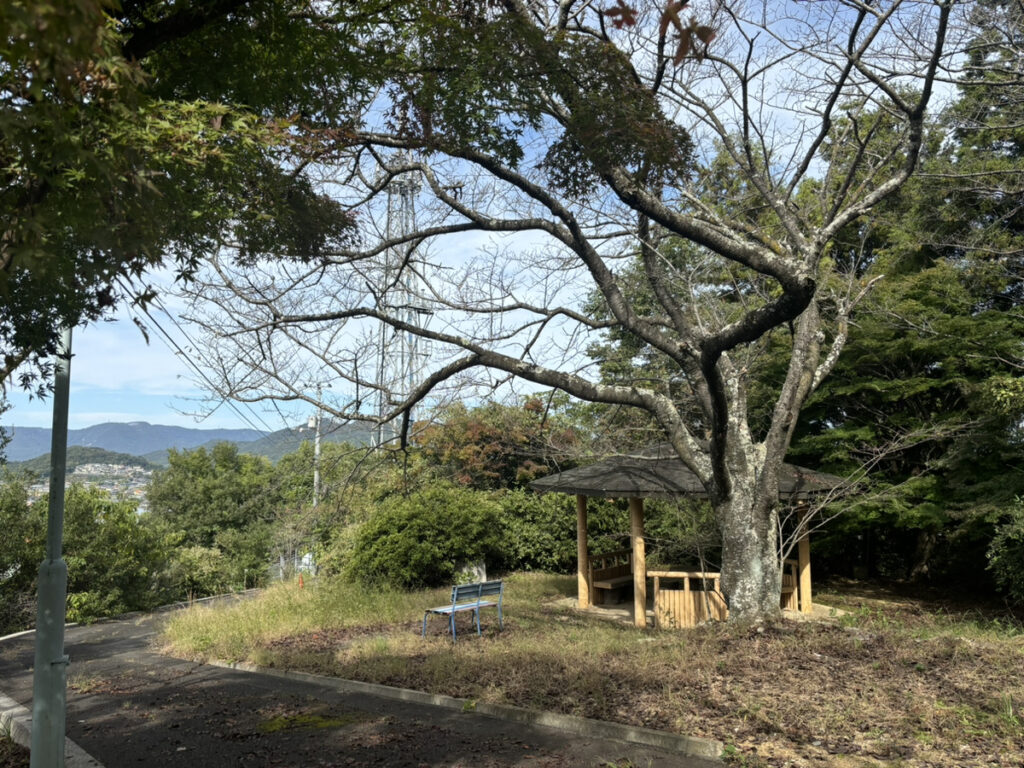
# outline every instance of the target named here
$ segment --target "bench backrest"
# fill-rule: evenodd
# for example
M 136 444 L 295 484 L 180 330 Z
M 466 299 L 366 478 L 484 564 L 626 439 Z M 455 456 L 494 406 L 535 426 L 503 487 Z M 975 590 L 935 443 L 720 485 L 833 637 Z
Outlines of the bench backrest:
M 632 571 L 632 550 L 620 550 L 602 555 L 591 556 L 590 561 L 590 575 L 592 581 L 597 581 L 630 575 Z
M 483 599 L 497 595 L 500 603 L 503 593 L 503 580 L 498 580 L 457 585 L 452 588 L 452 605 L 482 602 Z

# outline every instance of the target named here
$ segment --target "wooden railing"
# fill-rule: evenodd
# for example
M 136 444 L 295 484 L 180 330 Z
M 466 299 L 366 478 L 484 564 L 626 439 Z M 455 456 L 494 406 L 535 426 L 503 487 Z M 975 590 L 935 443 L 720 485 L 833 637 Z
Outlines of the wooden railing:
M 590 557 L 590 569 L 591 603 L 599 605 L 604 602 L 604 591 L 615 590 L 632 582 L 632 550 L 626 549 Z
M 617 577 L 632 574 L 631 549 L 624 549 L 599 555 L 590 555 L 590 567 L 592 578 L 600 579 Z
M 785 559 L 782 575 L 782 583 L 780 607 L 796 611 L 800 610 L 799 569 L 799 564 L 797 560 Z
M 705 620 L 725 620 L 729 613 L 720 585 L 720 573 L 704 572 L 648 571 L 647 576 L 653 578 L 655 627 L 676 628 L 693 627 Z M 800 610 L 799 565 L 797 560 L 787 559 L 784 564 L 780 605 L 783 609 Z M 663 589 L 662 580 L 681 581 L 681 588 Z
M 707 619 L 722 620 L 727 619 L 728 611 L 720 586 L 720 573 L 703 572 L 648 571 L 647 575 L 653 578 L 653 590 L 655 626 L 659 628 L 679 628 L 692 627 Z M 662 580 L 680 581 L 682 588 L 667 589 L 662 587 Z

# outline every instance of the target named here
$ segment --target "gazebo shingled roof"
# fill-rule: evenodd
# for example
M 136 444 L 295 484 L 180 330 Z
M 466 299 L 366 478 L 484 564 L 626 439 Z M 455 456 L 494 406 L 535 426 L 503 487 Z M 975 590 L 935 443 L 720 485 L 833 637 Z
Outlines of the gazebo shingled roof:
M 686 467 L 668 444 L 662 445 L 628 454 L 614 456 L 590 465 L 579 467 L 530 482 L 530 488 L 539 493 L 562 493 L 590 497 L 613 498 L 675 498 L 680 496 L 706 498 L 707 494 L 696 475 Z M 803 499 L 836 488 L 844 482 L 842 478 L 789 464 L 783 464 L 780 480 L 780 496 L 792 499 Z

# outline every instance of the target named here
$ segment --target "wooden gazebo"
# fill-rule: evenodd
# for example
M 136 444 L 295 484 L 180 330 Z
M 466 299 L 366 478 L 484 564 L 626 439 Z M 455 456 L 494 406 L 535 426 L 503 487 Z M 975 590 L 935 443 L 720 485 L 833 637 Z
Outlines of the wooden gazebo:
M 725 618 L 726 607 L 718 586 L 719 573 L 647 572 L 644 537 L 644 498 L 706 498 L 706 492 L 696 475 L 683 464 L 669 444 L 664 444 L 638 452 L 618 456 L 536 480 L 529 485 L 539 493 L 563 493 L 576 495 L 578 564 L 577 571 L 579 608 L 585 609 L 600 601 L 596 588 L 609 588 L 632 582 L 634 623 L 639 627 L 646 626 L 647 576 L 655 578 L 655 623 L 664 624 L 660 617 L 671 616 L 670 622 L 677 626 L 691 626 L 704 617 Z M 591 561 L 588 548 L 587 519 L 587 501 L 588 497 L 628 499 L 630 514 L 630 549 Z M 806 533 L 798 540 L 796 561 L 787 561 L 783 576 L 782 606 L 806 613 L 812 612 L 812 596 L 809 539 Z M 838 487 L 843 482 L 841 478 L 784 463 L 780 480 L 780 496 L 792 502 L 800 502 Z M 662 579 L 682 582 L 683 590 L 658 590 Z M 711 589 L 690 592 L 691 581 L 714 584 Z

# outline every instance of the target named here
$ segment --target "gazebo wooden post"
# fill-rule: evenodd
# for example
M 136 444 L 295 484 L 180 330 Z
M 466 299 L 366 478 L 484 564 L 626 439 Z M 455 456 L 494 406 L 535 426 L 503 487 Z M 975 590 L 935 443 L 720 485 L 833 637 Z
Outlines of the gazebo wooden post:
M 687 496 L 701 497 L 707 495 L 699 477 L 682 462 L 670 444 L 664 444 L 636 453 L 630 453 L 535 480 L 529 485 L 539 493 L 554 492 L 577 495 L 578 552 L 577 583 L 579 608 L 590 608 L 596 596 L 604 594 L 604 588 L 615 588 L 627 581 L 626 568 L 620 557 L 596 558 L 591 562 L 587 548 L 587 497 L 629 499 L 631 545 L 630 556 L 634 589 L 634 618 L 637 626 L 646 627 L 646 564 L 642 499 Z M 785 464 L 779 480 L 779 495 L 788 505 L 840 487 L 843 482 L 841 478 Z M 799 592 L 799 609 L 806 614 L 813 610 L 809 539 L 806 529 L 802 530 L 796 544 L 797 561 L 796 588 Z M 606 566 L 598 569 L 596 580 L 603 585 L 601 590 L 596 590 L 591 572 L 591 564 Z M 802 513 L 801 526 L 809 521 L 806 502 L 798 513 Z M 792 558 L 792 540 L 787 537 L 787 555 Z M 786 568 L 787 594 L 792 571 Z M 718 594 L 708 594 L 707 599 L 721 600 Z M 787 522 L 786 533 L 793 533 Z
M 643 507 L 643 498 L 630 498 L 629 502 L 634 590 L 634 622 L 637 627 L 643 628 L 647 627 L 646 616 L 646 564 L 644 534 Z
M 809 512 L 805 504 L 800 517 L 801 534 L 797 544 L 799 591 L 799 609 L 801 613 L 808 614 L 812 613 L 813 609 L 809 539 Z
M 583 495 L 576 495 L 577 521 L 577 538 L 578 560 L 577 572 L 578 592 L 578 606 L 581 610 L 591 607 L 591 594 L 590 571 L 587 534 L 587 497 Z

